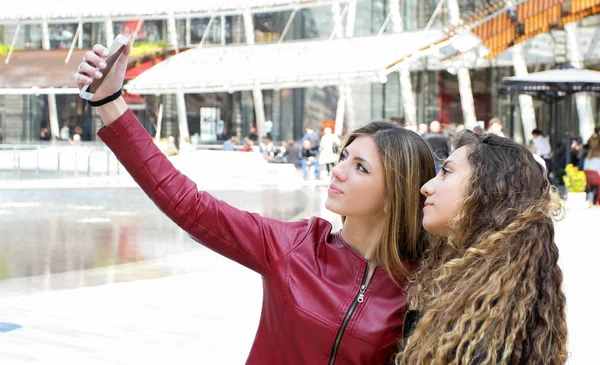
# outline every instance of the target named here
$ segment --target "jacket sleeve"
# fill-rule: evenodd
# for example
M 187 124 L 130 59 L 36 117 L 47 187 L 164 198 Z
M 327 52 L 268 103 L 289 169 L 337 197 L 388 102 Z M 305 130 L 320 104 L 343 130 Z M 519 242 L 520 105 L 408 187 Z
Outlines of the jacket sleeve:
M 142 189 L 157 206 L 164 213 L 194 239 L 213 250 L 261 274 L 267 273 L 273 263 L 291 251 L 307 234 L 313 221 L 284 222 L 262 217 L 258 214 L 243 211 L 215 198 L 206 192 L 199 192 L 195 183 L 176 169 L 168 159 L 157 147 L 149 135 L 130 109 L 113 123 L 100 129 L 97 136 L 112 150 L 117 158 Z

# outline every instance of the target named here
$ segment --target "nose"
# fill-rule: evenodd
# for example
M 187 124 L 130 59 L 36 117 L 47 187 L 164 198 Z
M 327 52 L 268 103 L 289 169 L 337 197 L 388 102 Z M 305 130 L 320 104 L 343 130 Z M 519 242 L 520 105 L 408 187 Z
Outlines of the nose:
M 429 180 L 429 181 L 422 186 L 420 190 L 421 194 L 427 197 L 431 196 L 434 192 L 434 181 L 435 177 Z
M 347 177 L 347 173 L 343 170 L 344 165 L 344 161 L 339 161 L 332 170 L 332 180 L 334 179 L 340 181 L 345 181 Z

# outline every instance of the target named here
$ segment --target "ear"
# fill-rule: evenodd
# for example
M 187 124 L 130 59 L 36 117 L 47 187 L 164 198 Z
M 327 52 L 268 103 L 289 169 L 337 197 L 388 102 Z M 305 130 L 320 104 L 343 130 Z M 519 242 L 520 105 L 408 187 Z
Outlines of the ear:
M 386 195 L 384 209 L 384 214 L 388 214 L 390 209 L 389 206 L 390 206 L 390 202 L 388 198 L 387 197 Z

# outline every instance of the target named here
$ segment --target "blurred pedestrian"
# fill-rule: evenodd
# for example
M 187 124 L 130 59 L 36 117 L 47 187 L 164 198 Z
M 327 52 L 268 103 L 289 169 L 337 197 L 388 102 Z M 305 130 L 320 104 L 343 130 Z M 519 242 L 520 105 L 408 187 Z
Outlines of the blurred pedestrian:
M 436 171 L 439 172 L 443 162 L 450 154 L 450 147 L 448 137 L 442 134 L 441 129 L 441 124 L 436 119 L 430 123 L 429 127 L 429 131 L 425 137 L 425 141 L 429 144 L 436 160 Z
M 303 143 L 303 147 L 300 153 L 300 163 L 302 168 L 303 176 L 304 180 L 308 180 L 309 169 L 310 170 L 312 166 L 314 169 L 315 180 L 320 180 L 320 170 L 319 161 L 317 156 L 317 152 L 312 148 L 312 143 L 310 139 L 306 139 Z
M 506 137 L 505 136 L 503 132 L 503 126 L 501 121 L 500 118 L 495 117 L 495 118 L 490 119 L 489 123 L 489 127 L 488 132 L 502 137 Z
M 235 145 L 237 144 L 238 140 L 238 138 L 236 134 L 234 133 L 223 143 L 222 148 L 223 151 L 235 151 Z
M 532 131 L 532 138 L 534 150 L 534 153 L 541 157 L 544 161 L 546 165 L 546 169 L 549 175 L 553 170 L 552 157 L 552 151 L 550 143 L 548 137 L 543 135 L 543 131 L 537 128 Z
M 594 128 L 594 133 L 588 140 L 586 144 L 587 154 L 584 163 L 584 169 L 595 170 L 600 174 L 600 124 Z
M 179 154 L 179 150 L 177 146 L 176 147 L 175 139 L 173 136 L 169 136 L 167 141 L 167 151 L 166 151 L 168 156 L 172 156 L 177 155 Z
M 324 133 L 320 140 L 320 144 L 319 163 L 326 166 L 328 176 L 331 176 L 331 172 L 333 168 L 337 162 L 339 158 L 339 149 L 341 145 L 341 140 L 337 135 L 333 134 L 331 128 L 327 127 L 324 129 Z

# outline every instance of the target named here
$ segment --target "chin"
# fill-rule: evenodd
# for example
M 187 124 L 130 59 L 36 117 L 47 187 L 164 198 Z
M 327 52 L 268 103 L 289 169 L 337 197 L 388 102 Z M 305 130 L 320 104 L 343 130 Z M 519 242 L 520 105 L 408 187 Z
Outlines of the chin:
M 429 223 L 429 224 L 424 220 L 422 225 L 424 229 L 424 230 L 433 235 L 441 237 L 448 237 L 449 235 L 447 228 L 437 225 Z
M 423 229 L 429 233 L 436 235 L 439 235 L 438 231 L 439 231 L 438 227 L 434 224 L 432 222 L 428 222 L 428 221 L 425 217 L 422 224 L 423 228 Z
M 339 214 L 341 215 L 340 211 L 337 206 L 338 205 L 333 202 L 332 202 L 330 198 L 327 198 L 325 204 L 325 208 L 330 211 L 334 213 Z

